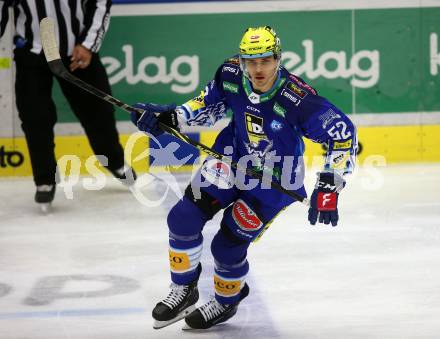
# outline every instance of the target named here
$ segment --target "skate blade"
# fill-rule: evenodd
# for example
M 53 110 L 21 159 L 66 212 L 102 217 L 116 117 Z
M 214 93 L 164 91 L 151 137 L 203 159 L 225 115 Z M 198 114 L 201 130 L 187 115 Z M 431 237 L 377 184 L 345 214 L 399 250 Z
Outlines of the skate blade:
M 183 331 L 201 331 L 203 330 L 193 328 L 186 323 L 185 324 L 182 328 Z
M 161 321 L 155 320 L 153 325 L 153 329 L 160 329 L 170 325 L 177 322 L 182 319 L 183 319 L 191 313 L 196 309 L 196 305 L 192 305 L 182 312 L 178 314 L 175 318 L 172 319 L 167 321 Z
M 52 208 L 51 203 L 39 203 L 39 205 L 40 209 L 43 214 L 47 214 L 51 212 Z
M 208 328 L 193 328 L 189 325 L 186 322 L 185 324 L 182 328 L 183 331 L 188 331 L 197 333 L 200 332 L 200 333 L 203 332 L 211 331 L 215 328 L 217 328 L 217 329 L 225 325 L 223 323 L 217 324 L 215 324 Z

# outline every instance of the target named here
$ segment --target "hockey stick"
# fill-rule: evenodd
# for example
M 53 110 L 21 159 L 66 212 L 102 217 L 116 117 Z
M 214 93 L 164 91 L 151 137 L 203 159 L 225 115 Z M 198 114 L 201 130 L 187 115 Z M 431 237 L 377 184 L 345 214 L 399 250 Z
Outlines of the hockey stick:
M 130 113 L 134 111 L 143 114 L 144 110 L 132 107 L 126 104 L 104 92 L 94 87 L 71 74 L 64 66 L 61 59 L 55 37 L 55 27 L 53 19 L 46 17 L 41 20 L 40 25 L 40 29 L 41 39 L 46 59 L 50 69 L 55 75 L 68 81 L 98 97 Z M 270 184 L 271 188 L 275 189 L 292 197 L 296 200 L 309 207 L 309 200 L 294 191 L 288 190 L 276 182 L 269 180 L 261 174 L 249 168 L 243 168 L 228 158 L 205 145 L 191 139 L 187 136 L 172 128 L 160 122 L 159 124 L 162 130 L 191 145 L 213 157 L 221 161 L 225 161 L 233 168 L 251 177 Z

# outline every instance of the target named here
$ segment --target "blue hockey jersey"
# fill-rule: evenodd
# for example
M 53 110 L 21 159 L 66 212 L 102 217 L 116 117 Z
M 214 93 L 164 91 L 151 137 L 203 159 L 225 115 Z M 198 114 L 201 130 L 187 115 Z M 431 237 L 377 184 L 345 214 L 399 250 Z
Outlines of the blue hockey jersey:
M 324 170 L 337 172 L 342 175 L 353 172 L 357 145 L 356 128 L 347 116 L 325 98 L 318 95 L 315 89 L 300 78 L 290 73 L 282 66 L 279 71 L 277 79 L 270 90 L 261 94 L 255 93 L 249 80 L 240 69 L 238 57 L 232 57 L 219 67 L 214 78 L 206 87 L 199 96 L 178 107 L 179 124 L 210 126 L 225 116 L 228 109 L 232 111 L 231 121 L 227 127 L 228 135 L 232 136 L 233 160 L 247 167 L 251 166 L 254 170 L 269 171 L 286 189 L 303 190 L 304 161 L 302 157 L 305 149 L 303 139 L 305 137 L 327 146 L 327 152 Z

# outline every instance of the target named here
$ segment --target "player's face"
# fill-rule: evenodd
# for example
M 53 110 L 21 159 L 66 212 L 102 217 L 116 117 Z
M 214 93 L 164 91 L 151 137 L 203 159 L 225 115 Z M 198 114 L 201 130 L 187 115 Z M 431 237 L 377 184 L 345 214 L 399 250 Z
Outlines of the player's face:
M 249 77 L 255 90 L 262 92 L 268 91 L 272 86 L 276 79 L 276 73 L 278 65 L 277 60 L 272 56 L 267 57 L 251 59 L 245 59 L 245 65 L 249 75 Z

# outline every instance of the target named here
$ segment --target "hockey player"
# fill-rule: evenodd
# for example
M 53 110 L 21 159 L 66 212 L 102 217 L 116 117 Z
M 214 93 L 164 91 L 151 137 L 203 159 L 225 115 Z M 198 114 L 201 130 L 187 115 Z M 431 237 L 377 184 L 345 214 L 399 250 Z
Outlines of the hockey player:
M 328 147 L 324 169 L 317 174 L 317 182 L 311 197 L 308 219 L 313 226 L 318 222 L 336 226 L 338 221 L 338 195 L 345 185 L 344 175 L 352 172 L 357 144 L 356 130 L 349 118 L 314 89 L 300 78 L 288 72 L 281 64 L 281 43 L 274 30 L 266 26 L 246 29 L 240 43 L 239 54 L 225 61 L 218 69 L 213 80 L 209 83 L 199 96 L 177 107 L 173 105 L 139 104 L 134 105 L 145 110 L 143 116 L 132 113 L 132 119 L 141 130 L 156 136 L 162 133 L 157 121 L 178 129 L 191 125 L 211 125 L 225 116 L 227 108 L 233 111 L 231 121 L 218 135 L 213 147 L 217 152 L 227 155 L 237 162 L 244 157 L 250 161 L 243 162 L 257 171 L 271 171 L 272 179 L 281 183 L 286 173 L 296 192 L 304 196 L 302 156 L 304 152 L 303 136 Z M 250 267 L 246 258 L 249 245 L 257 239 L 279 213 L 294 201 L 290 196 L 266 187 L 261 183 L 249 187 L 250 177 L 241 178 L 227 163 L 209 158 L 187 188 L 184 196 L 170 211 L 167 219 L 169 230 L 169 253 L 172 284 L 170 294 L 153 309 L 154 328 L 161 328 L 184 318 L 189 328 L 205 329 L 229 319 L 237 312 L 238 304 L 249 294 L 249 287 L 245 280 Z M 201 272 L 202 228 L 219 210 L 224 210 L 219 229 L 210 245 L 215 264 L 214 283 L 215 297 L 200 307 L 195 307 L 198 297 L 197 282 Z M 281 160 L 274 163 L 277 155 Z

